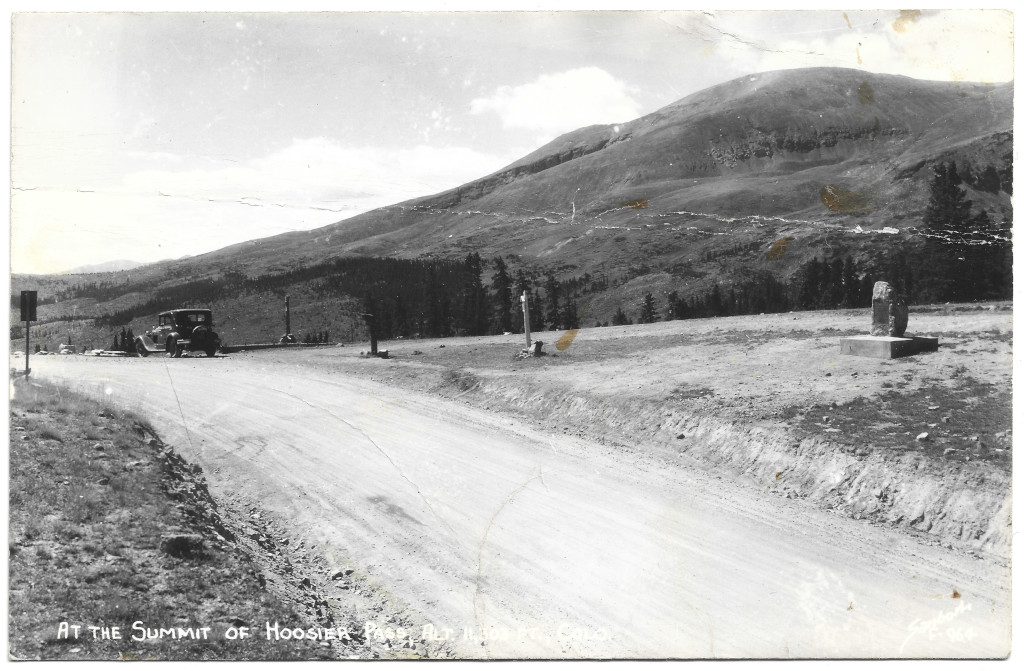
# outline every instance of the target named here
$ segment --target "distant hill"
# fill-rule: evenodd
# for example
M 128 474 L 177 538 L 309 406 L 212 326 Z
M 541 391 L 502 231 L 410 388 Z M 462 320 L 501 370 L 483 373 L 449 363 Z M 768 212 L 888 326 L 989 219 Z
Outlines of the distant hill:
M 322 228 L 250 241 L 198 256 L 139 268 L 130 277 L 98 275 L 96 281 L 124 284 L 122 297 L 97 302 L 91 310 L 123 310 L 171 284 L 232 273 L 250 277 L 269 276 L 350 256 L 461 259 L 472 252 L 481 254 L 489 280 L 494 256 L 538 278 L 549 273 L 562 280 L 586 276 L 601 279 L 585 298 L 587 320 L 607 321 L 620 305 L 632 311 L 647 292 L 664 302 L 670 291 L 686 297 L 770 278 L 784 284 L 796 282 L 812 259 L 850 258 L 861 277 L 874 265 L 877 277 L 896 252 L 908 252 L 910 264 L 925 265 L 921 229 L 935 167 L 956 162 L 973 213 L 985 212 L 989 220 L 1005 228 L 1012 220 L 1012 85 L 925 81 L 848 69 L 812 68 L 753 74 L 701 91 L 638 119 L 617 125 L 586 127 L 564 135 L 499 171 L 446 192 L 381 208 Z M 335 317 L 354 329 L 351 314 Z
M 128 260 L 114 260 L 96 264 L 79 266 L 59 274 L 85 274 L 113 272 L 131 270 L 145 265 L 145 263 Z

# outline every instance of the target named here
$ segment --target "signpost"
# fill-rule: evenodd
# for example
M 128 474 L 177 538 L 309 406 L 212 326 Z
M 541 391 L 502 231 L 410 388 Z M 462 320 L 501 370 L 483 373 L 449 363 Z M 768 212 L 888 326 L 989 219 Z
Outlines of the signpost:
M 26 379 L 29 375 L 30 371 L 29 361 L 30 357 L 30 328 L 31 322 L 37 320 L 36 312 L 37 302 L 37 291 L 21 290 L 21 320 L 25 322 L 25 335 L 26 339 L 25 350 L 25 371 Z
M 531 346 L 530 321 L 529 312 L 528 295 L 525 290 L 520 298 L 521 299 L 524 318 L 524 325 L 526 341 L 526 349 L 529 350 Z

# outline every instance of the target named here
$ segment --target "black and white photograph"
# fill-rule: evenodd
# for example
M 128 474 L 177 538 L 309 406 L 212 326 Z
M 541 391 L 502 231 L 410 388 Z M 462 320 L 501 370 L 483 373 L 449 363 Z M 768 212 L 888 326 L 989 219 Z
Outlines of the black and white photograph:
M 28 9 L 10 12 L 10 129 L 7 659 L 105 661 L 1007 659 L 1011 653 L 1014 15 L 1009 9 L 746 9 L 479 5 L 230 7 Z

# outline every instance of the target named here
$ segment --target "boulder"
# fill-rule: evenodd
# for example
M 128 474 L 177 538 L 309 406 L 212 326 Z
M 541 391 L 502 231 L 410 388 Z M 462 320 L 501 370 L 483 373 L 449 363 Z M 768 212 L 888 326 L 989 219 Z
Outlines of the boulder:
M 888 282 L 880 281 L 874 284 L 872 299 L 872 317 L 871 336 L 880 336 L 903 337 L 906 330 L 908 319 L 908 313 L 906 304 L 893 287 Z

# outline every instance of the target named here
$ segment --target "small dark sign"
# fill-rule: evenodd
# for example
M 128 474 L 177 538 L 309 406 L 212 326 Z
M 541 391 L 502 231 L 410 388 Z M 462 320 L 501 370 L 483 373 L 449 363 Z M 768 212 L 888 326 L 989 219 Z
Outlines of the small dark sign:
M 37 303 L 37 291 L 22 290 L 21 293 L 21 321 L 37 321 L 36 311 Z

